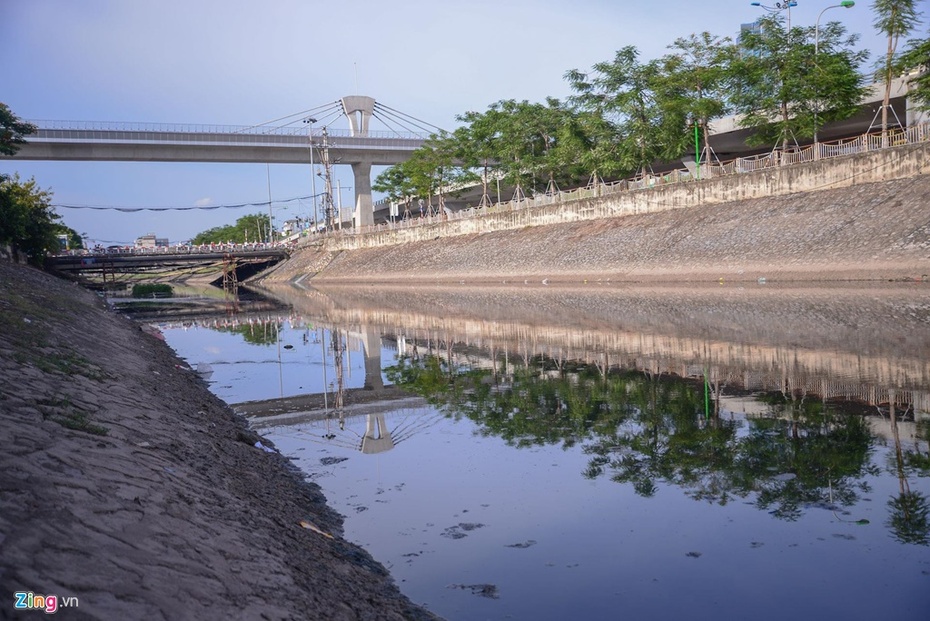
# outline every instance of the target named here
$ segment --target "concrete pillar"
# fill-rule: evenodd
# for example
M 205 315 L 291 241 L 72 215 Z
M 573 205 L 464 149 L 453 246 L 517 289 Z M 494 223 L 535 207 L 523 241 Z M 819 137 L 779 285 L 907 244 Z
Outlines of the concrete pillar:
M 356 202 L 353 218 L 355 229 L 364 226 L 368 226 L 373 224 L 373 207 L 371 183 L 371 169 L 372 165 L 369 161 L 351 164 L 354 177 L 354 182 Z

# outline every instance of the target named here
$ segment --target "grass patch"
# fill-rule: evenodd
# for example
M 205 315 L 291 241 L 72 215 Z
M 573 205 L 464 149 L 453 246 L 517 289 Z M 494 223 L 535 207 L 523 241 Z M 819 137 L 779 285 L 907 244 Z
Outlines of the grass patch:
M 76 406 L 66 398 L 57 398 L 53 399 L 39 399 L 37 403 L 44 419 L 55 422 L 67 428 L 100 436 L 105 436 L 110 431 L 105 427 L 91 422 L 86 411 Z
M 171 285 L 163 283 L 139 283 L 132 286 L 132 298 L 169 298 L 173 296 L 173 289 Z

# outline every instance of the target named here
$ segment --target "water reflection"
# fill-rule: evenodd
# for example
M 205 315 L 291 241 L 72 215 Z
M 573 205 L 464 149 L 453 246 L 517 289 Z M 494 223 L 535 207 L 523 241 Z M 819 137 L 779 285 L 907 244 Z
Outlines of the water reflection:
M 323 486 L 331 502 L 348 517 L 345 531 L 387 565 L 409 595 L 450 618 L 614 618 L 620 610 L 636 618 L 667 618 L 689 614 L 776 618 L 836 614 L 882 615 L 882 605 L 867 597 L 870 576 L 893 573 L 900 578 L 887 589 L 900 618 L 920 618 L 928 606 L 930 527 L 930 302 L 923 289 L 887 286 L 854 291 L 844 288 L 687 291 L 663 289 L 505 291 L 479 288 L 435 290 L 381 289 L 274 290 L 292 308 L 286 313 L 225 319 L 220 335 L 279 356 L 280 393 L 246 392 L 239 381 L 219 378 L 215 386 L 230 385 L 228 400 Z M 492 586 L 497 598 L 477 598 L 452 585 Z M 726 601 L 699 601 L 728 583 Z M 769 591 L 791 588 L 791 600 L 770 601 Z M 836 596 L 829 603 L 821 590 L 825 579 Z M 699 571 L 678 564 L 701 557 Z
M 848 511 L 871 491 L 869 478 L 878 475 L 870 459 L 876 442 L 892 441 L 900 494 L 889 501 L 888 527 L 899 542 L 930 544 L 930 502 L 923 492 L 911 490 L 909 479 L 930 475 L 930 365 L 926 358 L 930 304 L 921 289 L 773 290 L 761 291 L 620 291 L 592 293 L 573 290 L 502 294 L 499 290 L 426 292 L 343 289 L 301 292 L 275 291 L 297 309 L 363 331 L 367 349 L 378 346 L 374 327 L 397 344 L 398 362 L 385 370 L 390 382 L 423 397 L 450 416 L 470 418 L 484 436 L 498 436 L 517 449 L 554 443 L 567 449 L 579 445 L 589 460 L 582 476 L 629 484 L 643 498 L 657 494 L 659 482 L 675 485 L 696 500 L 722 505 L 744 499 L 777 518 L 794 521 L 810 508 L 828 509 L 840 520 L 868 524 Z M 490 322 L 474 316 L 475 306 L 507 319 Z M 375 438 L 385 423 L 369 419 L 366 437 Z M 732 325 L 733 307 L 740 313 L 751 307 L 743 326 Z M 743 337 L 735 342 L 704 336 L 735 331 Z M 605 322 L 619 308 L 638 310 Z M 381 379 L 381 373 L 366 365 L 366 377 Z M 882 328 L 862 335 L 860 323 Z M 627 330 L 645 321 L 651 332 Z M 686 325 L 673 321 L 688 309 Z M 745 325 L 763 328 L 748 334 Z M 857 328 L 851 343 L 849 327 Z

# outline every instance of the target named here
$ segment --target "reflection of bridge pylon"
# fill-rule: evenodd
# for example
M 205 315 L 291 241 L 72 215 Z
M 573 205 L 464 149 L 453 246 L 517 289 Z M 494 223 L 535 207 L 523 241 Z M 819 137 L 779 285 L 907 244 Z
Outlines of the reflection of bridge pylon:
M 383 413 L 372 415 L 370 414 L 366 416 L 366 430 L 364 435 L 361 440 L 360 449 L 362 453 L 369 454 L 374 454 L 388 451 L 394 447 L 394 443 L 391 432 L 387 427 Z

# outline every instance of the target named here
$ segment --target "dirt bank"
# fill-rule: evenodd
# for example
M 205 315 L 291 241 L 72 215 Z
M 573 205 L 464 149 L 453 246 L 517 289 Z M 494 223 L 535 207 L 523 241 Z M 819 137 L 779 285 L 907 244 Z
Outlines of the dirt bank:
M 699 282 L 767 279 L 785 281 L 918 279 L 930 274 L 930 176 L 924 175 L 905 179 L 837 189 L 605 219 L 431 240 L 426 242 L 334 253 L 313 249 L 304 250 L 269 277 L 269 281 L 288 281 L 310 274 L 313 280 L 335 282 L 538 282 L 582 282 L 586 280 Z
M 59 608 L 59 617 L 81 619 L 435 619 L 401 596 L 385 570 L 364 551 L 340 538 L 341 518 L 328 508 L 317 486 L 302 481 L 287 459 L 253 446 L 256 439 L 194 373 L 182 366 L 165 343 L 125 318 L 107 311 L 94 294 L 36 271 L 0 261 L 0 539 L 0 618 L 35 618 L 36 611 L 15 611 L 13 594 L 18 591 L 78 598 L 78 608 Z

